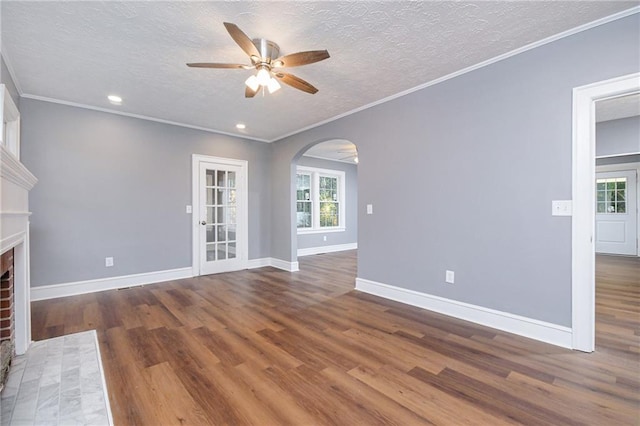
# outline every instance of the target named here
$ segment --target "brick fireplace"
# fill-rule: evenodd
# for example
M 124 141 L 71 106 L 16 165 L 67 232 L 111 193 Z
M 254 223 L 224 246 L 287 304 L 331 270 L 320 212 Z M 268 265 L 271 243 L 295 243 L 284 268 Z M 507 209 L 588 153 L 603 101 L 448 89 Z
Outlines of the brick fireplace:
M 0 389 L 2 389 L 7 377 L 11 361 L 15 351 L 15 325 L 14 302 L 14 278 L 13 274 L 14 260 L 14 250 L 10 249 L 0 256 Z
M 0 129 L 0 335 L 0 345 L 3 353 L 10 356 L 14 354 L 20 355 L 25 354 L 31 342 L 29 259 L 29 219 L 31 214 L 29 210 L 29 192 L 37 182 L 36 178 L 20 161 L 20 145 L 19 141 L 20 127 L 19 112 L 4 85 L 0 85 L 0 115 L 3 119 Z M 1 358 L 0 367 L 7 363 L 6 358 Z

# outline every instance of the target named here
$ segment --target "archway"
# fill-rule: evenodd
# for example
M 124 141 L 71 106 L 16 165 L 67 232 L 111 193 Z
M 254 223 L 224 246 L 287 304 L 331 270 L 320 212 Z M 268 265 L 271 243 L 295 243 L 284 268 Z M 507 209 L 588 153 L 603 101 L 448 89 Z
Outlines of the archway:
M 330 139 L 310 143 L 299 150 L 292 160 L 292 174 L 291 179 L 293 191 L 292 200 L 294 212 L 291 225 L 292 239 L 292 258 L 296 259 L 301 256 L 357 249 L 358 188 L 357 169 L 359 155 L 356 145 L 346 139 Z

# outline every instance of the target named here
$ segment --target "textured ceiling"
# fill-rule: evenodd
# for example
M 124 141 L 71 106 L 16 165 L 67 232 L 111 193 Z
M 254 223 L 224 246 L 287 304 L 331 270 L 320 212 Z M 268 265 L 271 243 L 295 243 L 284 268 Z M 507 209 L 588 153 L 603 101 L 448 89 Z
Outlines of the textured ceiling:
M 631 117 L 640 115 L 640 93 L 609 99 L 596 102 L 596 121 L 601 122 Z
M 634 6 L 638 2 L 576 1 L 387 2 L 120 2 L 2 2 L 2 52 L 12 69 L 23 95 L 53 99 L 150 117 L 268 141 L 327 120 L 542 39 Z M 189 69 L 184 63 L 209 61 L 247 63 L 246 55 L 232 40 L 222 25 L 224 21 L 235 23 L 252 38 L 267 38 L 279 44 L 282 55 L 304 50 L 328 49 L 331 59 L 290 70 L 315 85 L 320 91 L 311 96 L 287 86 L 275 94 L 244 99 L 244 81 L 251 73 L 245 70 Z M 119 94 L 125 101 L 118 107 L 109 104 L 105 96 L 111 93 Z M 246 123 L 246 130 L 239 131 L 234 126 L 239 122 Z

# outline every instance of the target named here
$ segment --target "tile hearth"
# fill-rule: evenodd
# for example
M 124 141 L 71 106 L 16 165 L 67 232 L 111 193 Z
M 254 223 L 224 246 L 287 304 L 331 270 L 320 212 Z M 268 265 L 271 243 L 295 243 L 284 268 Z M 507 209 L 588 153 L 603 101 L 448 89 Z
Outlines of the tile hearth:
M 25 355 L 18 356 L 14 359 L 7 384 L 1 394 L 1 425 L 113 425 L 98 345 L 96 331 L 88 331 L 33 343 Z

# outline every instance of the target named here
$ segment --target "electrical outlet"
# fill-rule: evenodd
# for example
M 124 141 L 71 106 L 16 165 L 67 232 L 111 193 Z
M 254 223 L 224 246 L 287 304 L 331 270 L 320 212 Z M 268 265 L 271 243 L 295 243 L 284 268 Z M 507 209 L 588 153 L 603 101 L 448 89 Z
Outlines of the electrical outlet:
M 446 283 L 448 283 L 453 284 L 455 279 L 454 275 L 454 271 L 446 270 L 445 279 Z
M 191 214 L 192 212 L 192 207 L 191 205 L 187 205 L 186 208 L 186 212 L 187 214 Z
M 373 213 L 373 205 L 371 204 L 367 204 L 366 207 L 366 211 L 368 215 L 374 214 Z
M 105 267 L 110 267 L 114 266 L 114 261 L 113 257 L 106 257 L 105 260 Z
M 323 241 L 327 242 L 325 241 L 327 241 L 327 236 L 323 236 Z

